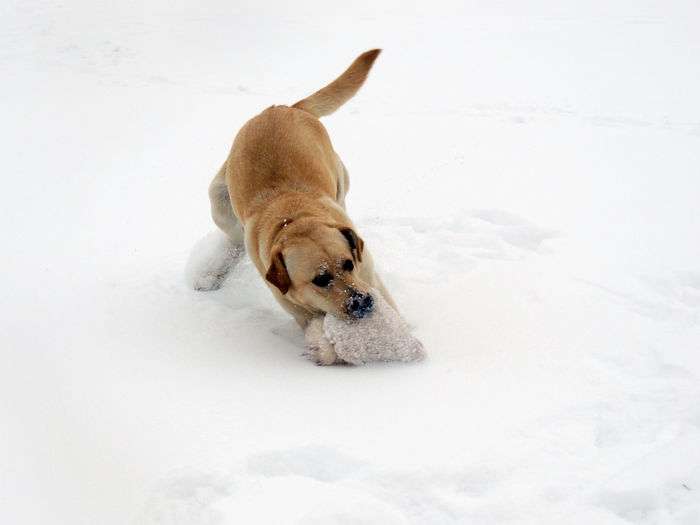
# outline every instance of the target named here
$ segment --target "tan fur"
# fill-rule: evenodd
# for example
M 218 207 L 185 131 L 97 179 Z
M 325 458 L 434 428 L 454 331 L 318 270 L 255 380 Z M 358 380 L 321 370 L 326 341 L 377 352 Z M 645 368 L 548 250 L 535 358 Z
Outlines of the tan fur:
M 233 245 L 245 245 L 246 251 L 278 301 L 304 327 L 310 320 L 328 311 L 339 316 L 345 315 L 345 303 L 351 290 L 366 292 L 371 288 L 379 289 L 391 305 L 392 300 L 374 271 L 372 259 L 352 222 L 346 214 L 344 201 L 349 182 L 345 167 L 333 148 L 328 133 L 317 117 L 331 113 L 355 94 L 365 80 L 380 50 L 373 50 L 360 55 L 343 74 L 329 85 L 291 107 L 272 106 L 247 122 L 236 136 L 228 158 L 209 187 L 213 220 L 228 236 Z M 333 275 L 333 284 L 327 290 L 310 283 L 320 271 L 327 271 Z M 352 260 L 356 269 L 351 272 L 343 271 L 343 263 Z
M 334 112 L 342 105 L 355 95 L 366 79 L 370 69 L 382 50 L 374 49 L 361 54 L 335 81 L 306 98 L 294 104 L 293 107 L 305 110 L 318 117 L 326 116 Z

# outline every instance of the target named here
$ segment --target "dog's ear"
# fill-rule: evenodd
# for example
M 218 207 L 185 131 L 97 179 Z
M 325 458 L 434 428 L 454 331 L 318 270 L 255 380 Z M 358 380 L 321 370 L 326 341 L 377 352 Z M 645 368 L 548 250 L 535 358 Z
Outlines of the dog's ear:
M 291 284 L 291 282 L 281 250 L 279 249 L 273 252 L 270 266 L 266 274 L 266 280 L 278 288 L 282 294 L 286 294 Z
M 364 247 L 364 242 L 357 234 L 352 228 L 346 227 L 341 227 L 340 231 L 349 243 L 352 253 L 354 259 L 358 262 L 362 262 L 362 254 Z

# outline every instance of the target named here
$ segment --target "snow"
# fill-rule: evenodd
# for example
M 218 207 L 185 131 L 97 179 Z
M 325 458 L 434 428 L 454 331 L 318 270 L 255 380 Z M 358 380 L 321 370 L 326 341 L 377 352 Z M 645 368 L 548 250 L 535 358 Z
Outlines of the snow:
M 370 289 L 370 293 L 374 300 L 374 307 L 372 312 L 362 319 L 345 320 L 328 313 L 322 318 L 312 320 L 305 330 L 306 343 L 312 352 L 322 347 L 327 348 L 343 361 L 350 364 L 359 365 L 377 361 L 383 362 L 398 361 L 406 362 L 419 361 L 426 357 L 422 343 L 412 335 L 406 322 L 384 299 L 378 290 Z
M 0 409 L 0 522 L 21 524 L 402 523 L 698 523 L 700 519 L 700 221 L 700 97 L 700 8 L 696 2 L 435 2 L 420 7 L 403 2 L 297 3 L 38 1 L 9 1 L 0 6 L 0 139 L 2 143 L 2 263 Z M 324 122 L 352 177 L 347 206 L 387 285 L 430 357 L 422 363 L 318 368 L 303 357 L 304 335 L 277 305 L 247 259 L 240 262 L 218 292 L 195 292 L 184 274 L 190 249 L 212 230 L 206 189 L 243 121 L 270 104 L 292 103 L 335 78 L 359 52 L 378 46 L 385 49 L 358 97 Z

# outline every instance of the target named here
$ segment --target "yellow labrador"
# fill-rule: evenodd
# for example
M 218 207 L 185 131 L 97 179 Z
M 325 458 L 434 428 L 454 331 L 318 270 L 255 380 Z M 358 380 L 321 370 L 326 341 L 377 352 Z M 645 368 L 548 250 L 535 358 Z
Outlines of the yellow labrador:
M 250 120 L 239 130 L 227 159 L 210 185 L 209 191 L 213 220 L 226 234 L 231 244 L 231 253 L 247 252 L 282 307 L 292 315 L 302 328 L 306 328 L 310 321 L 328 312 L 340 317 L 361 318 L 373 310 L 374 300 L 369 289 L 376 289 L 395 309 L 395 304 L 374 270 L 372 259 L 356 229 L 346 213 L 344 201 L 349 185 L 348 174 L 319 118 L 331 114 L 353 96 L 364 82 L 380 51 L 376 49 L 361 54 L 340 77 L 315 93 L 291 106 L 272 106 Z M 324 365 L 337 361 L 334 352 L 328 348 L 316 359 Z M 212 288 L 220 286 L 232 261 L 228 261 L 218 272 Z

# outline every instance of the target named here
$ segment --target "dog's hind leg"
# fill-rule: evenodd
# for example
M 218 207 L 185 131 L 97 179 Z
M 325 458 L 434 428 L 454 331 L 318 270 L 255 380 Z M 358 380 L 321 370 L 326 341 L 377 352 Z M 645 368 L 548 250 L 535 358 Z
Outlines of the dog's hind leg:
M 337 179 L 337 193 L 336 200 L 344 210 L 346 209 L 345 202 L 345 196 L 346 196 L 350 186 L 349 175 L 346 167 L 338 155 L 336 154 L 338 164 Z
M 226 235 L 216 253 L 211 256 L 195 281 L 194 285 L 195 289 L 203 291 L 215 290 L 220 288 L 229 272 L 244 254 L 245 250 L 243 227 L 233 211 L 225 179 L 226 165 L 225 162 L 210 184 L 208 192 L 211 206 L 211 214 L 214 222 Z
M 208 192 L 210 200 L 212 218 L 214 222 L 229 238 L 234 245 L 244 245 L 244 236 L 243 227 L 233 211 L 226 181 L 226 167 L 227 163 L 224 163 L 210 184 Z

